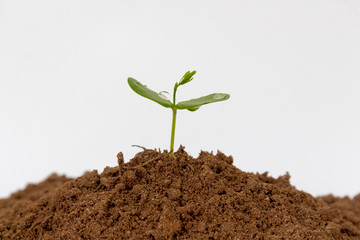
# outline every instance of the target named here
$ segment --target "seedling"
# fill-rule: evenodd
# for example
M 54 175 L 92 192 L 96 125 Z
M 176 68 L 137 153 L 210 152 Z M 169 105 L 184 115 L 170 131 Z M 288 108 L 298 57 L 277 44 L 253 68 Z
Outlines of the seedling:
M 170 154 L 172 155 L 174 148 L 175 129 L 176 121 L 177 110 L 186 109 L 190 111 L 194 111 L 198 110 L 200 106 L 211 103 L 222 101 L 229 99 L 230 95 L 223 93 L 215 93 L 202 97 L 176 103 L 176 93 L 178 87 L 187 83 L 191 81 L 196 71 L 188 71 L 184 75 L 179 82 L 176 82 L 174 87 L 173 94 L 173 99 L 172 103 L 163 93 L 166 91 L 163 91 L 158 93 L 148 88 L 133 78 L 128 78 L 128 83 L 132 90 L 138 94 L 155 102 L 167 108 L 172 108 L 172 126 L 171 133 L 170 150 Z

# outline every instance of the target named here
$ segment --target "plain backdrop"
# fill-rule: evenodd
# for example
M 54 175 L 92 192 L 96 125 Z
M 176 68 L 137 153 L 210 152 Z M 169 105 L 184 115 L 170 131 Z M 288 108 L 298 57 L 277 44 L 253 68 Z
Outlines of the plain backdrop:
M 135 144 L 154 149 L 168 149 L 170 140 L 171 111 L 132 92 L 127 83 L 127 78 L 132 76 L 155 91 L 171 91 L 175 82 L 188 70 L 197 70 L 194 81 L 178 89 L 178 100 L 185 100 L 215 92 L 227 92 L 232 96 L 228 101 L 204 106 L 195 112 L 178 111 L 175 145 L 177 150 L 181 143 L 192 156 L 197 157 L 200 151 L 221 151 L 234 157 L 234 164 L 241 170 L 253 172 L 267 172 L 274 177 L 290 172 L 292 185 L 314 195 L 332 194 L 353 196 L 360 191 L 360 1 L 356 0 L 226 0 L 218 1 L 162 0 L 143 1 L 125 0 L 118 1 L 68 0 L 0 0 L 0 197 L 7 197 L 11 192 L 24 188 L 28 182 L 37 183 L 54 172 L 73 177 L 81 176 L 85 171 L 95 169 L 101 172 L 105 166 L 116 166 L 116 154 L 122 150 L 127 161 L 142 149 L 130 147 Z

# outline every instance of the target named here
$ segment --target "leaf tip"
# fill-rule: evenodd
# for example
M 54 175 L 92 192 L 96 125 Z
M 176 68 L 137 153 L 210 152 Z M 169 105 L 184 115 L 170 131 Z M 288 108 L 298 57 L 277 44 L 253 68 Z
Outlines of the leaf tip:
M 230 98 L 230 95 L 225 93 L 216 93 L 215 95 L 214 93 L 213 99 L 216 100 L 226 100 Z

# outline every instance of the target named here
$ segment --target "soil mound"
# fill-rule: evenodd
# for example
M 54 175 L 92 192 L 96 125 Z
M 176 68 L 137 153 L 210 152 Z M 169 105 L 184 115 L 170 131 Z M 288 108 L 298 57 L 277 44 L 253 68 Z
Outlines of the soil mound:
M 353 199 L 345 198 L 340 199 L 329 196 L 317 198 L 296 189 L 289 184 L 289 174 L 275 179 L 263 174 L 255 174 L 243 172 L 232 165 L 233 159 L 219 152 L 215 155 L 207 152 L 201 152 L 198 158 L 190 157 L 181 146 L 172 159 L 167 152 L 148 150 L 138 153 L 130 162 L 124 163 L 122 153 L 118 154 L 119 167 L 106 167 L 100 176 L 97 171 L 88 172 L 76 179 L 69 179 L 63 176 L 53 175 L 39 185 L 30 185 L 24 190 L 11 195 L 10 198 L 0 200 L 0 239 L 218 239 L 360 239 L 360 194 Z

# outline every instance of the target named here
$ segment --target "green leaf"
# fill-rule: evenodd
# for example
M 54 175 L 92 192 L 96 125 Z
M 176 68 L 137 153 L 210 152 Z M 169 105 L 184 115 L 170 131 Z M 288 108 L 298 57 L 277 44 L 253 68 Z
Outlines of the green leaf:
M 148 88 L 144 85 L 139 82 L 133 78 L 129 77 L 131 78 L 128 78 L 128 83 L 132 90 L 138 94 L 155 102 L 156 102 L 161 105 L 168 108 L 172 108 L 174 106 L 173 105 L 163 94 L 159 93 L 156 92 Z
M 182 78 L 179 83 L 179 85 L 183 85 L 191 81 L 192 79 L 193 81 L 193 77 L 196 73 L 196 71 L 191 71 L 193 72 L 187 71 L 189 72 L 186 72 Z
M 211 103 L 215 102 L 224 101 L 230 98 L 230 96 L 229 94 L 221 93 L 215 93 L 206 96 L 186 101 L 179 102 L 176 106 L 179 109 L 187 109 L 190 111 L 196 111 L 200 106 Z

